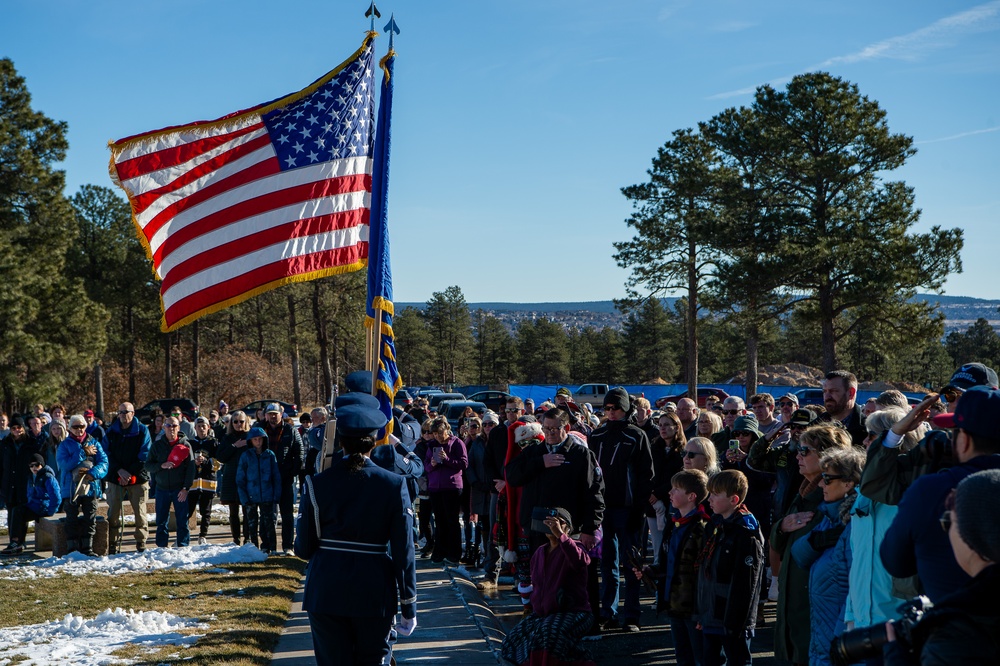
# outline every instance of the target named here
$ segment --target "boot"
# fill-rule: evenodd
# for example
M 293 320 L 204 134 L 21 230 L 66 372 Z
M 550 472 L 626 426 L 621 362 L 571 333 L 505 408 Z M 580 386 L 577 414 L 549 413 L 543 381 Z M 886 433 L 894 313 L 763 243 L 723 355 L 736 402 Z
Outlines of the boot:
M 477 569 L 481 568 L 481 554 L 480 549 L 478 545 L 473 545 L 470 552 L 469 559 L 469 563 L 472 568 Z
M 67 554 L 78 551 L 80 547 L 80 543 L 78 539 L 73 539 L 67 538 Z
M 97 555 L 93 550 L 93 536 L 91 535 L 80 538 L 79 549 L 81 553 L 89 557 L 93 557 Z

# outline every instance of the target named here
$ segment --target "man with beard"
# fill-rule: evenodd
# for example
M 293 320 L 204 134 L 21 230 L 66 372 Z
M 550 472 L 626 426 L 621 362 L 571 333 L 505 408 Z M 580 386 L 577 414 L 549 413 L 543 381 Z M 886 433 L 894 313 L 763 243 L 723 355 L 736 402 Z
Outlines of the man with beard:
M 281 520 L 281 549 L 287 554 L 291 554 L 294 544 L 295 517 L 294 512 L 294 484 L 304 464 L 303 447 L 297 428 L 283 423 L 282 417 L 283 409 L 279 403 L 269 403 L 265 410 L 264 429 L 267 434 L 268 448 L 274 452 L 277 458 L 281 482 L 281 497 L 278 503 Z
M 858 383 L 856 376 L 852 373 L 842 370 L 835 370 L 826 374 L 823 386 L 824 405 L 828 415 L 828 420 L 841 422 L 847 430 L 851 437 L 853 446 L 864 450 L 864 441 L 867 436 L 867 432 L 864 426 L 864 417 L 862 407 L 856 404 L 856 398 Z

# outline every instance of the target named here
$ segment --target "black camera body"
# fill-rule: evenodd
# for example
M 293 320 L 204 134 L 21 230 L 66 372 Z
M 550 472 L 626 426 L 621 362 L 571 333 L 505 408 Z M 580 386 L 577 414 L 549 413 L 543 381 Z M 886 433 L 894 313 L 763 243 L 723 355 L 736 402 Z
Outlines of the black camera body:
M 954 448 L 950 434 L 943 430 L 932 430 L 925 435 L 920 445 L 932 471 L 936 472 L 943 469 L 952 467 L 956 462 L 954 455 Z
M 860 628 L 849 631 L 834 639 L 831 645 L 830 657 L 835 666 L 847 666 L 880 655 L 885 644 L 888 640 L 885 622 L 871 626 Z M 918 596 L 900 605 L 898 609 L 902 614 L 901 618 L 891 623 L 896 635 L 896 641 L 908 649 L 912 649 L 912 637 L 916 627 L 933 605 L 927 596 Z

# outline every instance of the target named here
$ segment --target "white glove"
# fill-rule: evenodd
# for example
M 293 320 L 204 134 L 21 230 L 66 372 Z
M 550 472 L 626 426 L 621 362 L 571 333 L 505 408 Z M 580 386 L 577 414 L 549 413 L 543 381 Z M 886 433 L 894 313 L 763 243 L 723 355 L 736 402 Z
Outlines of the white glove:
M 396 627 L 396 630 L 399 635 L 406 636 L 410 636 L 416 628 L 417 624 L 417 619 L 414 617 L 410 619 L 404 618 L 403 617 Z
M 667 518 L 667 510 L 665 505 L 662 500 L 658 500 L 652 505 L 655 511 L 657 524 L 658 529 L 662 531 L 665 530 Z

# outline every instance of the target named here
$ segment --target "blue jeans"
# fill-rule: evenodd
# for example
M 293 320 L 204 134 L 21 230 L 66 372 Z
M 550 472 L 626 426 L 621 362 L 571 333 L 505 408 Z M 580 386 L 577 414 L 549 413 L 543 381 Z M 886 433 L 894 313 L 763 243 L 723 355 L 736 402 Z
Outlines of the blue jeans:
M 628 517 L 632 510 L 627 508 L 621 509 L 607 509 L 604 514 L 601 568 L 602 581 L 601 602 L 602 613 L 606 620 L 618 616 L 619 598 L 619 583 L 620 567 L 628 572 L 625 578 L 625 607 L 622 615 L 625 621 L 638 621 L 640 617 L 640 582 L 631 572 L 631 567 L 628 563 L 627 554 L 636 541 L 637 535 L 626 528 Z
M 704 666 L 704 646 L 702 632 L 697 628 L 697 623 L 694 619 L 690 618 L 670 618 L 670 630 L 675 648 L 675 656 L 678 666 Z
M 169 491 L 158 488 L 155 493 L 156 533 L 155 538 L 157 547 L 168 547 L 170 537 L 168 523 L 170 509 L 173 505 L 177 527 L 177 539 L 176 543 L 178 547 L 185 547 L 189 545 L 190 535 L 188 524 L 188 505 L 186 500 L 182 502 L 178 501 L 178 491 Z

